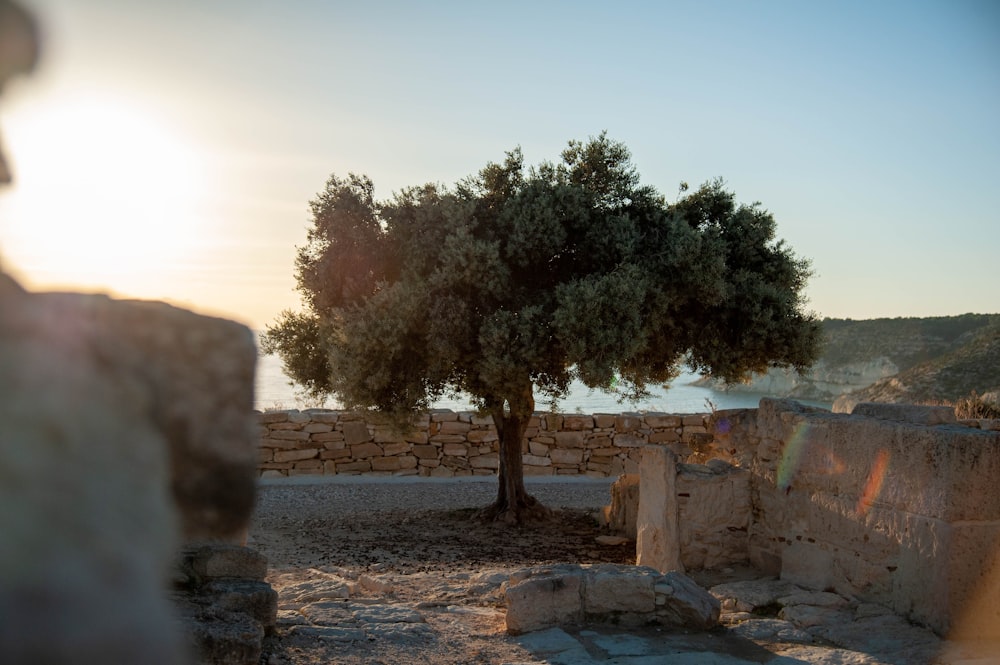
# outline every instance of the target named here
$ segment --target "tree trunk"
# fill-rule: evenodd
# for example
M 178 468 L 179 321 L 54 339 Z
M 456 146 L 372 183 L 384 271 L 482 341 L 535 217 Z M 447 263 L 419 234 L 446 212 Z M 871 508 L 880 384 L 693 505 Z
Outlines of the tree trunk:
M 498 489 L 497 500 L 481 512 L 485 519 L 503 521 L 509 524 L 518 524 L 528 520 L 546 517 L 550 512 L 525 490 L 523 474 L 522 443 L 529 421 L 535 411 L 531 385 L 529 381 L 518 396 L 494 403 L 490 409 L 498 434 L 500 444 Z

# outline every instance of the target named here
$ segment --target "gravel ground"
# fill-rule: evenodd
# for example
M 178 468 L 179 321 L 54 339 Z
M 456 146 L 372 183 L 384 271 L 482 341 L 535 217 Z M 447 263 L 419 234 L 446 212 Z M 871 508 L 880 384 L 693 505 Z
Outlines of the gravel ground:
M 429 510 L 444 511 L 484 507 L 496 498 L 497 482 L 495 476 L 439 479 L 400 477 L 345 476 L 302 476 L 288 479 L 261 481 L 258 493 L 257 517 L 270 521 L 291 517 L 302 519 L 329 516 L 333 509 L 340 516 L 362 513 Z M 605 478 L 568 477 L 564 478 L 526 478 L 526 488 L 544 505 L 553 508 L 596 510 L 610 503 L 610 486 L 615 479 Z

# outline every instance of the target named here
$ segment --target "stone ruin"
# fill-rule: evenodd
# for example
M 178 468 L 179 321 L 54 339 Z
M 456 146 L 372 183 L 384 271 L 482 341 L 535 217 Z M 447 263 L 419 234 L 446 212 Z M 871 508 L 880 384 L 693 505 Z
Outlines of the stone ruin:
M 100 295 L 29 293 L 0 272 L 0 655 L 9 664 L 72 662 L 173 665 L 192 662 L 257 663 L 264 632 L 274 624 L 275 595 L 263 581 L 267 562 L 241 545 L 254 503 L 256 464 L 253 382 L 256 352 L 252 331 L 241 325 L 152 302 L 118 301 Z
M 637 539 L 637 563 L 662 572 L 707 569 L 743 564 L 809 590 L 833 592 L 860 602 L 877 604 L 945 638 L 1000 642 L 1000 494 L 995 487 L 1000 474 L 1000 422 L 959 423 L 949 408 L 886 404 L 859 404 L 852 414 L 836 414 L 783 400 L 762 399 L 759 409 L 723 411 L 713 415 L 714 445 L 725 459 L 690 464 L 665 446 L 645 446 L 639 474 L 621 477 L 612 490 L 612 505 L 605 511 L 612 526 Z

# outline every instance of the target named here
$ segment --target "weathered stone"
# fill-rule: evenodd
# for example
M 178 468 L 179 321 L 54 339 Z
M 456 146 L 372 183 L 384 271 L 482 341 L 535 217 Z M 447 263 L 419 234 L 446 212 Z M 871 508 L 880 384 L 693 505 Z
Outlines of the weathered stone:
M 499 455 L 495 453 L 484 455 L 480 455 L 469 458 L 469 463 L 472 468 L 481 469 L 499 469 Z
M 708 630 L 717 625 L 720 613 L 720 603 L 713 595 L 701 587 L 689 577 L 677 571 L 671 571 L 659 578 L 656 583 L 657 605 L 657 613 L 665 623 L 700 630 Z M 664 602 L 659 603 L 661 596 Z
M 459 456 L 464 457 L 468 455 L 468 449 L 466 445 L 462 443 L 444 443 L 442 449 L 442 453 L 447 456 Z
M 558 464 L 579 465 L 583 460 L 583 451 L 579 449 L 552 448 L 549 452 L 549 457 L 552 464 Z
M 369 442 L 355 445 L 350 445 L 352 456 L 355 460 L 361 460 L 384 455 L 383 454 L 382 447 L 377 444 Z
M 594 427 L 594 420 L 592 416 L 588 415 L 564 415 L 561 429 L 568 431 L 591 431 Z
M 395 471 L 401 469 L 400 459 L 397 457 L 374 457 L 371 461 L 373 471 Z
M 507 633 L 514 635 L 569 623 L 579 622 L 583 617 L 583 604 L 581 592 L 583 581 L 583 573 L 578 567 L 569 566 L 537 569 L 531 571 L 529 578 L 512 585 L 505 591 L 506 619 Z
M 656 609 L 654 587 L 658 574 L 654 569 L 634 566 L 622 566 L 611 564 L 597 565 L 585 571 L 584 592 L 584 611 L 587 616 L 603 615 L 621 612 L 649 613 Z
M 850 414 L 888 420 L 930 426 L 957 423 L 954 408 L 955 407 L 945 406 L 881 403 L 862 402 L 854 406 Z
M 263 580 L 267 572 L 267 558 L 251 548 L 228 544 L 203 544 L 184 548 L 179 557 L 180 570 L 186 575 L 200 582 L 220 578 L 240 578 L 252 580 Z
M 295 450 L 277 450 L 274 454 L 274 462 L 292 462 L 314 458 L 318 457 L 319 453 L 319 449 L 311 448 L 313 449 Z
M 252 511 L 258 457 L 252 401 L 256 351 L 250 331 L 242 325 L 190 313 L 161 303 L 116 301 L 103 296 L 68 294 L 29 294 L 0 273 L 0 497 L 0 652 L 5 663 L 70 662 L 174 663 L 180 658 L 180 644 L 162 588 L 179 536 L 237 538 Z
M 522 461 L 524 465 L 543 466 L 549 466 L 552 464 L 552 460 L 548 457 L 526 454 L 522 456 Z
M 676 501 L 676 457 L 668 450 L 655 446 L 648 446 L 642 449 L 643 471 L 640 477 L 639 502 L 637 514 L 637 564 L 654 568 L 663 572 L 674 570 L 683 570 L 679 547 L 679 531 Z
M 370 441 L 372 437 L 365 422 L 361 421 L 344 422 L 342 426 L 346 442 L 350 446 L 360 445 Z
M 410 451 L 412 447 L 409 443 L 401 442 L 395 442 L 391 443 L 386 443 L 382 445 L 383 455 L 388 456 L 396 456 Z

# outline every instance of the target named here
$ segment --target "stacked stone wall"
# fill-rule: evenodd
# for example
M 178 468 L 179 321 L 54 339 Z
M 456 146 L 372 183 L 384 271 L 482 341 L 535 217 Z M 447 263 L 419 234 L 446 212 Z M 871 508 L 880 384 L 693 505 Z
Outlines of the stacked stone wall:
M 437 410 L 420 417 L 409 432 L 402 433 L 385 424 L 367 421 L 360 415 L 348 412 L 314 409 L 273 411 L 259 413 L 259 473 L 262 477 L 349 474 L 447 477 L 496 474 L 499 466 L 499 440 L 491 417 L 468 412 Z M 683 458 L 697 459 L 731 455 L 728 450 L 717 450 L 709 430 L 710 414 L 688 414 L 634 413 L 589 415 L 540 413 L 531 418 L 521 447 L 525 476 L 566 475 L 609 477 L 638 472 L 641 447 L 651 444 L 663 445 Z

